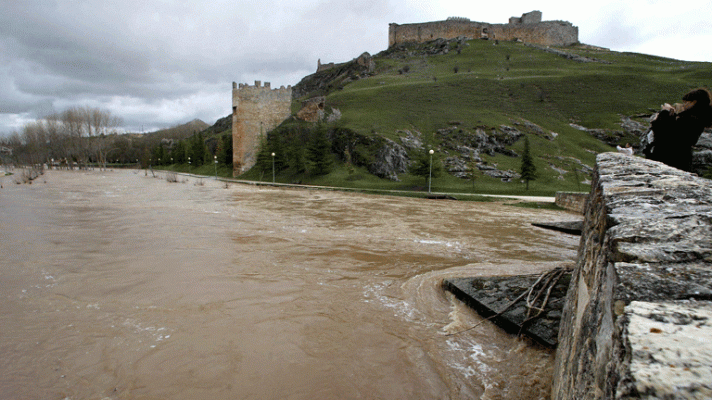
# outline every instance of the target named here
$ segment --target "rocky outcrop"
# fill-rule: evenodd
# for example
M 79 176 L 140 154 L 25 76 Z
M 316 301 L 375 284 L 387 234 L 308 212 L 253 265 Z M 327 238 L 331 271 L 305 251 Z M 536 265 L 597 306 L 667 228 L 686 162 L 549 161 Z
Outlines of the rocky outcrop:
M 292 89 L 292 98 L 297 99 L 307 96 L 311 97 L 318 96 L 324 96 L 333 91 L 341 88 L 348 83 L 373 75 L 375 72 L 375 62 L 369 53 L 363 53 L 358 57 L 351 61 L 344 63 L 335 65 L 329 68 L 320 68 L 321 70 L 313 74 L 306 76 L 296 85 Z
M 499 170 L 496 165 L 489 164 L 482 160 L 479 154 L 485 154 L 493 156 L 497 153 L 512 157 L 520 156 L 509 148 L 526 133 L 536 135 L 552 141 L 559 135 L 553 132 L 548 132 L 537 125 L 525 120 L 520 120 L 511 122 L 513 126 L 501 125 L 495 128 L 479 127 L 470 130 L 459 123 L 452 122 L 448 128 L 439 129 L 436 133 L 441 144 L 437 151 L 443 155 L 443 164 L 449 173 L 456 177 L 465 178 L 469 177 L 473 165 L 485 175 L 505 181 L 510 181 L 519 178 L 519 174 L 511 170 Z
M 712 173 L 712 130 L 708 129 L 701 136 L 697 143 L 693 148 L 692 171 L 701 176 Z
M 531 44 L 525 44 L 526 46 L 550 53 L 555 54 L 568 60 L 584 63 L 595 62 L 605 64 L 612 64 L 612 62 L 595 58 L 581 56 L 576 54 L 549 47 L 539 45 Z
M 387 138 L 383 138 L 384 143 L 380 146 L 376 152 L 374 161 L 369 167 L 369 172 L 375 175 L 383 178 L 387 178 L 391 180 L 398 181 L 397 173 L 406 173 L 410 162 L 407 152 L 404 147 Z
M 296 117 L 301 120 L 309 122 L 317 122 L 321 120 L 324 114 L 325 100 L 325 96 L 318 96 L 313 98 L 308 99 L 302 102 L 302 108 L 297 112 Z
M 430 56 L 434 56 L 447 54 L 451 51 L 456 51 L 467 45 L 468 38 L 462 36 L 457 38 L 447 39 L 440 38 L 420 44 L 404 43 L 396 45 L 378 54 L 380 56 L 397 59 L 409 59 L 415 57 Z
M 707 339 L 712 331 L 712 190 L 711 181 L 657 162 L 615 153 L 605 153 L 598 156 L 576 264 L 563 311 L 554 374 L 552 399 L 629 399 L 638 398 L 699 399 L 712 397 L 712 343 Z

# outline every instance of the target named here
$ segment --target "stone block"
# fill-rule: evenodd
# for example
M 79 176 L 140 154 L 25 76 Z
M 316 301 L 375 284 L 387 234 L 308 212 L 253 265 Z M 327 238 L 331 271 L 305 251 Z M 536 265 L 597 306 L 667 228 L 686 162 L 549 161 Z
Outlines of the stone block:
M 614 350 L 613 357 L 620 360 L 615 373 L 620 376 L 615 398 L 697 399 L 712 399 L 712 343 L 709 339 L 712 335 L 712 302 L 684 301 L 653 303 L 633 301 L 628 305 L 618 323 L 622 336 Z

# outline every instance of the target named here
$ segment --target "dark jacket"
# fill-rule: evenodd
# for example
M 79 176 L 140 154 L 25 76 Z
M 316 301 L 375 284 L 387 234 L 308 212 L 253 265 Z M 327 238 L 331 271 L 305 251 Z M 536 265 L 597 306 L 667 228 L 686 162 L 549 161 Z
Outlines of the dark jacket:
M 687 171 L 691 171 L 692 148 L 697 142 L 704 129 L 712 123 L 712 110 L 708 104 L 698 103 L 688 109 L 676 114 L 667 110 L 660 111 L 655 119 L 651 123 L 654 139 L 646 154 L 649 159 L 660 161 L 668 165 Z

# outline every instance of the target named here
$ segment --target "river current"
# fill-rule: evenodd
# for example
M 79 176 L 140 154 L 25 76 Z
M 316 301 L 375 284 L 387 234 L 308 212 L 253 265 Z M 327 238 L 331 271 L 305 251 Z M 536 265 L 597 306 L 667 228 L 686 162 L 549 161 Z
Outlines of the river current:
M 579 238 L 534 227 L 531 222 L 573 220 L 581 217 L 565 212 L 532 210 L 500 204 L 419 199 L 232 184 L 182 176 L 176 184 L 135 169 L 131 171 L 49 171 L 32 183 L 19 185 L 4 176 L 0 193 L 0 399 L 546 399 L 551 387 L 553 351 L 504 332 L 488 322 L 460 334 L 482 319 L 440 287 L 446 277 L 535 273 L 574 261 Z

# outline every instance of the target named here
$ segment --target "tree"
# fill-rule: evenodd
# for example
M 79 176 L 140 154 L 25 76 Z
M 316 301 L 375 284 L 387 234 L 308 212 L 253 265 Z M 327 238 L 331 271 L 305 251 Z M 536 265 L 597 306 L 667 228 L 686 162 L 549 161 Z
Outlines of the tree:
M 263 174 L 272 169 L 272 158 L 268 140 L 267 136 L 261 136 L 258 151 L 256 155 L 255 168 Z
M 536 168 L 533 162 L 530 152 L 530 146 L 529 142 L 528 137 L 525 137 L 523 154 L 522 155 L 522 160 L 520 170 L 521 177 L 526 183 L 526 190 L 529 190 L 529 183 L 531 180 L 535 180 L 537 176 L 536 172 Z
M 427 182 L 430 177 L 435 178 L 439 177 L 442 171 L 442 165 L 435 152 L 431 158 L 430 147 L 426 145 L 423 151 L 416 156 L 414 165 L 410 169 L 410 173 L 414 175 L 423 177 Z
M 232 147 L 232 134 L 225 134 L 221 136 L 220 141 L 218 145 L 217 152 L 218 161 L 223 164 L 230 166 L 232 165 L 233 148 Z
M 332 171 L 333 161 L 331 151 L 331 143 L 327 135 L 326 127 L 322 126 L 317 126 L 313 134 L 312 140 L 310 142 L 307 151 L 307 159 L 311 165 L 311 173 L 314 175 L 325 175 Z
M 202 165 L 206 162 L 205 158 L 206 154 L 205 145 L 203 136 L 202 132 L 200 133 L 195 133 L 189 140 L 187 151 L 193 166 L 198 167 Z
M 186 153 L 187 153 L 186 148 L 184 141 L 178 141 L 174 145 L 170 153 L 170 157 L 173 159 L 173 163 L 178 164 L 182 164 L 187 162 Z
M 81 107 L 72 107 L 62 112 L 49 115 L 28 123 L 24 126 L 22 141 L 17 151 L 23 162 L 30 163 L 48 162 L 52 159 L 59 160 L 67 160 L 70 166 L 72 161 L 76 161 L 81 165 L 91 160 L 105 164 L 109 147 L 113 142 L 106 139 L 107 135 L 114 134 L 121 123 L 120 119 L 112 116 L 109 111 L 97 108 Z
M 478 177 L 478 172 L 479 170 L 477 166 L 477 162 L 473 159 L 468 162 L 468 168 L 467 177 L 471 180 L 472 184 L 472 189 L 474 193 L 475 190 L 475 181 Z

